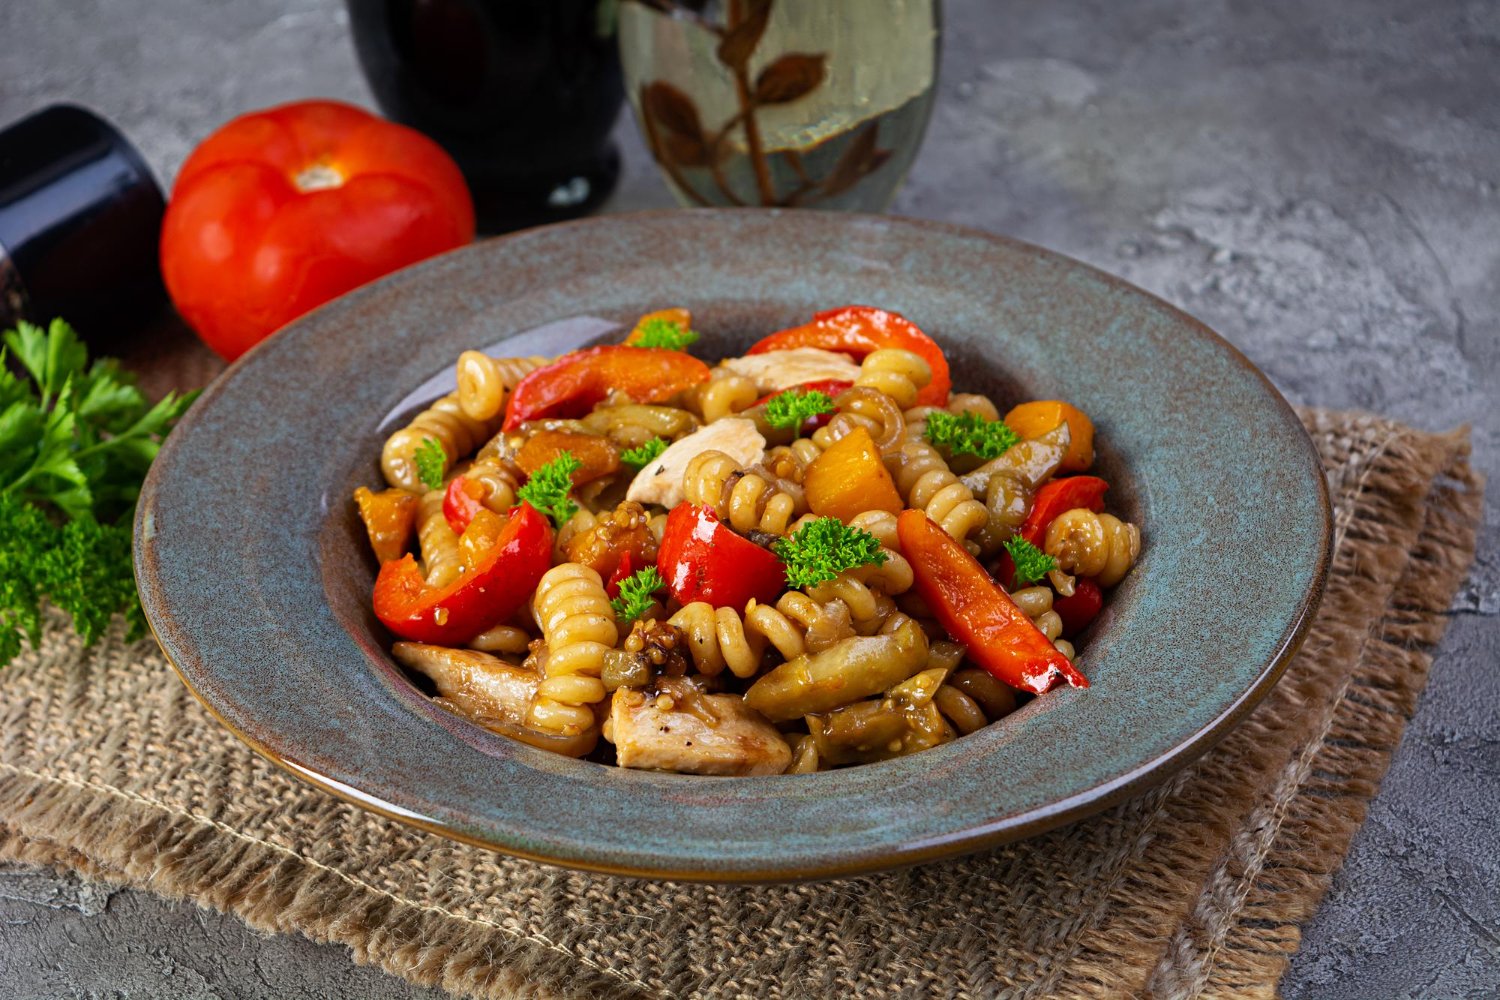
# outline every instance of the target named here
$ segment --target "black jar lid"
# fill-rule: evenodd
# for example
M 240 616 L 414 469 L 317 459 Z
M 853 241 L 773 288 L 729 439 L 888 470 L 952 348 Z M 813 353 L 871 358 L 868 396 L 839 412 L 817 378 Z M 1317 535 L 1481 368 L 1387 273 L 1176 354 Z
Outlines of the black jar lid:
M 21 317 L 41 324 L 60 316 L 68 321 L 98 350 L 122 339 L 155 315 L 165 300 L 158 259 L 159 232 L 166 203 L 144 159 L 116 129 L 91 111 L 72 105 L 52 105 L 0 131 L 0 325 L 8 326 Z

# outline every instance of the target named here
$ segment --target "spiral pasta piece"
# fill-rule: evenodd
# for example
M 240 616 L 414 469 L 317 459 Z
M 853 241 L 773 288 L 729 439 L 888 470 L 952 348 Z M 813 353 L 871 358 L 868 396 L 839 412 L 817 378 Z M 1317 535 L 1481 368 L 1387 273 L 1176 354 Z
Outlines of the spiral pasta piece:
M 859 376 L 854 381 L 854 386 L 871 388 L 887 395 L 903 410 L 912 407 L 920 390 L 931 382 L 932 372 L 927 362 L 916 353 L 896 348 L 882 348 L 867 355 L 861 363 Z
M 1058 585 L 1058 578 L 1064 578 L 1059 593 L 1072 594 L 1073 579 L 1068 574 L 1094 578 L 1101 586 L 1112 586 L 1120 581 L 1132 567 L 1140 551 L 1140 532 L 1136 525 L 1121 521 L 1110 514 L 1099 514 L 1085 508 L 1077 508 L 1066 511 L 1057 517 L 1048 528 L 1043 549 L 1057 561 L 1057 568 L 1054 572 L 1054 585 Z
M 670 406 L 627 403 L 619 405 L 598 407 L 580 421 L 584 429 L 607 437 L 624 449 L 636 448 L 658 437 L 672 442 L 697 430 L 700 420 L 688 410 Z
M 1044 614 L 1052 612 L 1053 604 L 1053 593 L 1050 588 L 1042 586 L 1032 586 L 1015 590 L 1009 595 L 1011 599 L 1026 616 L 1034 620 Z
M 758 668 L 765 643 L 763 633 L 748 630 L 740 615 L 728 607 L 716 608 L 705 602 L 693 602 L 686 605 L 669 619 L 668 623 L 680 629 L 686 639 L 687 650 L 697 670 L 707 676 L 717 676 L 727 667 L 734 676 L 741 678 L 753 676 Z
M 555 561 L 568 563 L 570 546 L 574 539 L 593 531 L 598 521 L 596 515 L 586 507 L 580 506 L 578 510 L 565 522 L 556 529 L 553 549 Z
M 837 396 L 834 402 L 838 412 L 828 424 L 814 432 L 811 438 L 814 445 L 821 451 L 849 433 L 856 427 L 864 427 L 883 455 L 892 453 L 902 444 L 906 431 L 906 426 L 901 409 L 891 397 L 870 387 L 857 385 Z
M 802 483 L 807 468 L 822 454 L 823 448 L 812 439 L 800 438 L 787 445 L 776 446 L 768 451 L 762 464 L 775 477 L 798 485 Z
M 943 684 L 934 695 L 934 703 L 938 710 L 960 735 L 968 735 L 984 727 L 989 721 L 982 708 L 966 693 L 948 684 Z
M 450 393 L 435 402 L 416 416 L 408 425 L 392 434 L 383 445 L 380 467 L 389 485 L 417 492 L 423 489 L 414 456 L 424 439 L 435 439 L 442 448 L 445 456 L 444 475 L 460 459 L 472 452 L 499 428 L 500 419 L 498 415 L 486 420 L 477 420 L 467 415 L 460 406 L 457 393 Z
M 495 358 L 475 350 L 467 350 L 460 355 L 456 366 L 458 402 L 463 412 L 473 420 L 490 421 L 504 410 L 507 396 L 527 373 L 547 363 L 549 359 L 541 356 Z
M 910 507 L 922 510 L 956 540 L 975 550 L 979 547 L 967 540 L 989 522 L 989 512 L 951 470 L 936 449 L 923 440 L 908 440 L 898 452 L 899 462 L 895 474 L 897 488 Z
M 879 541 L 886 557 L 883 565 L 867 564 L 848 571 L 864 584 L 878 586 L 885 594 L 893 596 L 907 592 L 914 585 L 914 571 L 902 553 L 897 528 L 897 519 L 895 515 L 883 510 L 875 510 L 858 514 L 848 522 L 850 526 L 866 531 Z
M 606 692 L 601 677 L 606 655 L 619 639 L 615 619 L 599 575 L 590 568 L 574 563 L 563 563 L 550 569 L 538 584 L 534 600 L 535 613 L 546 643 L 545 678 L 539 685 L 528 712 L 528 722 L 539 729 L 567 734 L 582 733 L 595 725 L 593 706 L 605 700 Z
M 458 538 L 443 513 L 444 490 L 429 490 L 419 500 L 417 536 L 423 561 L 425 581 L 433 587 L 447 586 L 459 577 L 463 570 Z
M 735 460 L 726 453 L 711 449 L 694 457 L 684 470 L 683 491 L 686 501 L 711 508 L 719 518 L 741 533 L 758 530 L 778 535 L 785 535 L 793 519 L 807 510 L 807 504 L 799 486 L 783 481 L 773 482 L 756 472 L 740 470 Z
M 840 601 L 821 604 L 804 592 L 791 591 L 782 595 L 774 606 L 751 601 L 745 609 L 744 622 L 747 635 L 756 635 L 768 642 L 786 660 L 825 649 L 837 642 L 855 635 L 847 605 Z
M 695 413 L 706 423 L 736 414 L 752 405 L 761 395 L 754 380 L 721 367 L 713 370 L 708 381 L 702 383 L 687 391 L 683 398 L 689 410 Z
M 873 590 L 852 571 L 846 571 L 832 580 L 804 588 L 804 592 L 818 603 L 840 602 L 848 608 L 853 628 L 858 635 L 871 635 L 881 630 L 894 615 L 904 619 L 905 615 L 897 611 L 894 603 L 888 595 L 877 590 Z
M 993 421 L 1001 419 L 1001 414 L 996 404 L 986 395 L 974 393 L 953 393 L 945 410 L 950 413 L 956 415 L 972 414 L 986 420 Z
M 468 648 L 494 654 L 520 655 L 527 653 L 531 638 L 530 634 L 524 629 L 515 626 L 502 624 L 486 630 L 468 642 Z

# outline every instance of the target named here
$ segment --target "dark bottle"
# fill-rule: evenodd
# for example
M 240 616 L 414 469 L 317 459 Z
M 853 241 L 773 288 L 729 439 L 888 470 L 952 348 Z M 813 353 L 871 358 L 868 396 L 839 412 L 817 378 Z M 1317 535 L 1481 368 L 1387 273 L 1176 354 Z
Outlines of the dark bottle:
M 597 207 L 612 190 L 619 172 L 619 151 L 608 138 L 623 99 L 614 17 L 616 0 L 347 0 L 358 58 L 380 106 L 389 117 L 433 137 L 456 159 L 471 187 L 481 231 L 496 232 L 582 216 Z
M 52 105 L 0 131 L 0 330 L 23 318 L 44 324 L 57 317 L 67 319 L 97 351 L 115 353 L 131 334 L 159 313 L 166 299 L 158 265 L 158 240 L 165 206 L 163 196 L 141 155 L 112 125 L 86 109 L 71 105 Z

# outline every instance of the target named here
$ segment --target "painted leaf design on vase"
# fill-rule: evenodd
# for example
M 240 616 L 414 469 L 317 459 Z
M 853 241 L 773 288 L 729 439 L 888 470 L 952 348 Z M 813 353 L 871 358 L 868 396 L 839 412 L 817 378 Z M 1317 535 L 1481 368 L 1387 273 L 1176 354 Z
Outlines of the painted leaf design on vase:
M 878 148 L 878 122 L 872 122 L 857 134 L 853 141 L 847 146 L 832 169 L 819 186 L 822 197 L 833 197 L 850 189 L 862 179 L 877 169 L 892 155 L 892 151 Z
M 714 130 L 705 130 L 695 100 L 681 89 L 661 79 L 641 86 L 639 96 L 642 123 L 651 151 L 680 191 L 697 204 L 708 205 L 711 199 L 693 185 L 680 168 L 706 168 L 718 195 L 732 206 L 748 203 L 734 190 L 724 166 L 728 151 L 726 140 L 736 128 L 744 134 L 747 158 L 757 186 L 753 200 L 763 205 L 796 206 L 837 196 L 849 190 L 891 158 L 892 151 L 878 148 L 878 122 L 872 122 L 856 134 L 823 178 L 810 176 L 803 154 L 809 149 L 783 149 L 768 154 L 763 146 L 756 114 L 759 108 L 787 105 L 806 97 L 827 82 L 828 53 L 790 52 L 774 58 L 750 80 L 748 63 L 762 40 L 774 7 L 774 0 L 726 0 L 726 23 L 721 27 L 695 17 L 692 23 L 720 38 L 714 55 L 728 70 L 735 85 L 738 111 Z M 773 155 L 791 168 L 797 178 L 791 190 L 778 191 L 769 168 Z M 672 0 L 635 0 L 670 17 L 680 10 Z
M 805 96 L 821 85 L 825 76 L 826 54 L 791 53 L 780 57 L 760 72 L 756 79 L 753 91 L 753 99 L 757 105 L 772 105 L 789 103 Z
M 744 72 L 751 56 L 765 31 L 773 4 L 772 0 L 731 0 L 730 7 L 729 23 L 715 52 L 721 63 L 735 71 Z
M 703 130 L 697 108 L 691 97 L 674 85 L 661 81 L 655 81 L 642 87 L 640 102 L 643 115 L 658 130 L 653 142 L 657 148 L 659 157 L 664 156 L 672 162 L 684 166 L 707 166 L 711 163 L 710 144 Z

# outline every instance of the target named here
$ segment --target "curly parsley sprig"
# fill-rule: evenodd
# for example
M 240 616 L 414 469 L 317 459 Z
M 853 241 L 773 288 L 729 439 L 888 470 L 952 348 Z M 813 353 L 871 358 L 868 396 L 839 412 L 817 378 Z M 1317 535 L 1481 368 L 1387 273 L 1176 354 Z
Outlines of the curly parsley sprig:
M 43 631 L 43 600 L 67 612 L 86 644 L 98 639 L 116 612 L 125 616 L 129 637 L 142 635 L 145 625 L 136 594 L 131 556 L 132 518 L 142 479 L 168 431 L 197 396 L 171 394 L 153 406 L 113 359 L 88 360 L 87 350 L 67 322 L 55 319 L 46 330 L 24 321 L 0 336 L 0 667 L 20 652 L 23 638 L 35 647 Z
M 628 624 L 643 616 L 655 602 L 655 593 L 665 588 L 666 583 L 655 566 L 649 566 L 635 572 L 619 583 L 619 596 L 609 601 L 620 624 Z
M 627 449 L 622 452 L 620 457 L 622 462 L 638 470 L 649 464 L 661 455 L 668 446 L 667 440 L 660 437 L 656 437 L 636 448 Z
M 1002 420 L 987 420 L 973 413 L 955 415 L 937 409 L 927 416 L 925 435 L 930 443 L 952 455 L 971 454 L 986 460 L 997 458 L 1023 439 Z
M 640 325 L 631 346 L 681 351 L 700 340 L 700 334 L 675 321 L 662 317 L 652 317 L 643 321 Z
M 557 457 L 539 468 L 516 492 L 517 498 L 529 503 L 539 511 L 549 516 L 556 527 L 562 527 L 580 508 L 569 496 L 572 489 L 572 474 L 582 468 L 582 462 L 569 451 L 564 450 L 558 453 Z
M 429 437 L 422 440 L 412 456 L 417 468 L 419 480 L 430 490 L 442 488 L 448 462 L 448 458 L 441 442 L 434 438 Z
M 1020 588 L 1040 579 L 1056 568 L 1056 560 L 1051 556 L 1046 554 L 1035 545 L 1018 535 L 1004 542 L 1004 548 L 1010 555 L 1014 565 L 1013 587 Z
M 834 401 L 827 393 L 816 390 L 799 390 L 793 389 L 779 393 L 764 404 L 763 415 L 767 423 L 774 428 L 801 428 L 806 421 L 814 417 L 835 411 Z
M 842 572 L 867 564 L 883 565 L 889 557 L 878 540 L 868 532 L 845 524 L 836 517 L 821 517 L 804 525 L 791 535 L 772 543 L 772 550 L 785 564 L 786 581 L 789 587 L 799 588 L 833 580 Z

